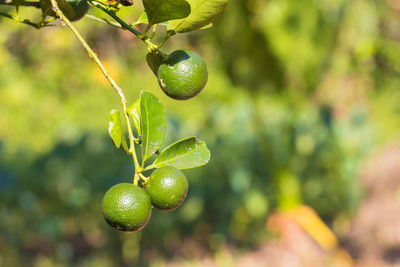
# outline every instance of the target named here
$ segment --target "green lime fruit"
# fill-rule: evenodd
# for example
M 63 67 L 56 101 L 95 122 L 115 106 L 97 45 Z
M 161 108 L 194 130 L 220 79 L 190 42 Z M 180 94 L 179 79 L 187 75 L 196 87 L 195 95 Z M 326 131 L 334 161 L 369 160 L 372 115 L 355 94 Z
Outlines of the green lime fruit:
M 85 0 L 67 0 L 66 2 L 73 8 L 74 12 L 74 14 L 71 13 L 71 14 L 66 13 L 67 18 L 71 21 L 77 21 L 79 20 L 86 15 L 89 9 L 89 5 L 87 1 Z M 60 7 L 63 12 L 62 7 Z
M 162 210 L 172 210 L 178 208 L 182 204 L 186 197 L 188 190 L 188 182 L 186 176 L 179 170 L 173 167 L 164 167 L 155 170 L 149 178 L 149 181 L 146 187 L 146 190 L 149 195 L 151 199 L 152 204 L 156 207 Z
M 208 73 L 206 65 L 202 58 L 195 52 L 188 50 L 176 50 L 166 57 L 157 70 L 157 75 L 159 84 L 162 90 L 170 97 L 177 100 L 184 100 L 189 99 L 197 95 L 206 85 L 208 77 Z
M 105 219 L 109 225 L 121 231 L 137 231 L 143 228 L 148 222 L 151 216 L 151 200 L 148 194 L 140 187 L 129 183 L 121 183 L 111 187 L 105 194 L 102 203 L 102 208 Z

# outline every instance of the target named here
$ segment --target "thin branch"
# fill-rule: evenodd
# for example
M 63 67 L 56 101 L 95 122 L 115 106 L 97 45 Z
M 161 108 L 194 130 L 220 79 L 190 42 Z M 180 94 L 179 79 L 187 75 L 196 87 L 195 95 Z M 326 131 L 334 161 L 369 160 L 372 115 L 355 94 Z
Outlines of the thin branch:
M 84 17 L 86 17 L 95 21 L 102 22 L 114 27 L 125 30 L 125 28 L 124 28 L 118 23 L 110 21 L 107 19 L 99 17 L 92 15 L 88 14 Z M 134 23 L 127 24 L 131 26 L 131 27 L 136 26 L 140 24 L 144 24 L 141 22 L 134 22 Z
M 25 1 L 17 5 L 13 3 L 10 1 L 0 0 L 0 5 L 17 6 L 22 6 L 31 7 L 40 8 L 40 6 L 39 2 L 27 1 Z
M 84 16 L 95 21 L 103 22 L 114 27 L 121 29 L 123 29 L 123 28 L 120 24 L 113 22 L 110 21 L 104 18 L 97 17 L 89 14 L 88 14 Z
M 4 12 L 0 12 L 0 16 L 2 16 L 10 19 L 16 21 L 16 22 L 25 24 L 33 27 L 37 29 L 39 29 L 45 26 L 49 26 L 47 25 L 40 25 L 39 23 L 35 23 L 27 19 L 21 19 L 14 16 L 10 14 Z
M 97 56 L 97 55 L 90 47 L 80 34 L 72 24 L 65 16 L 59 8 L 56 0 L 51 0 L 53 8 L 57 15 L 67 26 L 70 29 L 86 50 L 91 58 L 93 58 L 96 63 L 101 70 L 104 75 L 111 85 L 113 87 L 120 97 L 121 102 L 128 130 L 130 145 L 129 151 L 133 158 L 134 163 L 135 167 L 135 173 L 141 173 L 142 169 L 138 162 L 134 143 L 135 139 L 133 133 L 127 110 L 127 101 L 122 90 L 112 78 L 108 73 L 102 63 Z

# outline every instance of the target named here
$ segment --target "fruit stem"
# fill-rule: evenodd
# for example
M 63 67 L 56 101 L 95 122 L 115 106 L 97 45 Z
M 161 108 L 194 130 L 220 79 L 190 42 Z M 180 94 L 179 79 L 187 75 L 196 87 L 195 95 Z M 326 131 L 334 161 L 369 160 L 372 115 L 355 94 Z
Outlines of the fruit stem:
M 148 183 L 149 179 L 150 178 L 145 177 L 142 173 L 139 173 L 138 176 L 146 183 Z
M 172 32 L 167 32 L 167 34 L 163 39 L 156 47 L 158 49 L 160 49 L 173 34 Z
M 128 114 L 126 104 L 126 100 L 124 101 L 121 100 L 123 108 L 125 119 L 127 124 L 129 139 L 130 141 L 129 152 L 132 156 L 134 162 L 135 170 L 135 175 L 143 171 L 138 161 L 135 148 L 135 137 L 134 137 L 131 125 Z
M 84 48 L 85 48 L 89 55 L 96 63 L 101 70 L 104 75 L 111 85 L 119 95 L 128 129 L 129 138 L 130 142 L 129 153 L 132 155 L 135 167 L 135 178 L 137 173 L 141 173 L 142 169 L 138 162 L 134 142 L 135 144 L 135 139 L 132 130 L 131 124 L 128 116 L 126 103 L 127 101 L 124 94 L 122 90 L 118 85 L 107 72 L 104 66 L 100 60 L 97 55 L 90 47 L 80 34 L 59 8 L 56 0 L 51 0 L 52 5 L 54 10 L 59 18 L 64 22 L 73 33 L 76 37 L 81 43 Z
M 135 174 L 133 182 L 133 184 L 137 186 L 138 184 L 139 178 L 138 174 Z

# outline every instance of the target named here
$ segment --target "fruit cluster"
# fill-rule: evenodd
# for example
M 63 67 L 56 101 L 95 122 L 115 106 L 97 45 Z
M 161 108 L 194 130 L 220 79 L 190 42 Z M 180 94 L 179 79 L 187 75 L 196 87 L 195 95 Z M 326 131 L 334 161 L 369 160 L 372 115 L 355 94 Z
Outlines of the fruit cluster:
M 128 132 L 129 144 L 126 140 L 119 111 L 115 110 L 110 111 L 109 133 L 116 147 L 121 148 L 133 158 L 135 170 L 133 184 L 123 183 L 115 185 L 106 192 L 102 204 L 103 214 L 108 224 L 121 231 L 137 231 L 144 227 L 150 219 L 152 206 L 162 210 L 173 210 L 180 206 L 185 199 L 188 191 L 188 182 L 185 175 L 180 170 L 203 166 L 210 160 L 210 153 L 205 143 L 194 137 L 183 139 L 170 145 L 160 152 L 160 148 L 165 137 L 167 121 L 163 106 L 157 97 L 148 92 L 142 91 L 140 98 L 128 108 L 126 98 L 123 91 L 111 77 L 96 54 L 71 23 L 86 17 L 130 31 L 147 45 L 147 63 L 157 78 L 160 86 L 164 93 L 173 99 L 182 100 L 190 99 L 200 93 L 207 83 L 208 75 L 206 64 L 200 56 L 191 50 L 177 50 L 168 55 L 164 54 L 160 49 L 171 36 L 212 27 L 212 23 L 221 15 L 229 0 L 142 0 L 143 12 L 135 22 L 127 23 L 116 14 L 123 8 L 134 5 L 134 0 L 64 0 L 4 1 L 0 0 L 0 4 L 15 5 L 17 14 L 20 6 L 35 7 L 42 12 L 40 21 L 36 22 L 6 13 L 0 12 L 1 16 L 32 26 L 38 29 L 54 25 L 54 21 L 61 19 L 78 39 L 120 97 L 123 113 Z M 166 34 L 157 46 L 151 41 L 156 35 L 158 25 L 166 26 Z M 87 14 L 91 6 L 102 12 L 113 19 L 113 22 L 96 14 Z M 141 32 L 133 27 L 147 23 L 145 30 Z M 143 172 L 155 169 L 149 178 Z M 151 165 L 145 164 L 157 154 L 158 155 Z M 142 154 L 139 162 L 136 150 L 140 148 Z
M 130 149 L 127 144 L 122 129 L 120 116 L 118 111 L 114 110 L 110 113 L 109 132 L 116 147 L 124 149 L 126 153 L 132 155 L 135 167 L 135 172 L 133 183 L 123 183 L 115 185 L 106 192 L 102 203 L 103 215 L 108 224 L 121 231 L 138 231 L 146 225 L 151 215 L 152 206 L 162 210 L 173 210 L 179 207 L 185 199 L 188 191 L 188 180 L 181 170 L 199 167 L 207 163 L 210 158 L 210 153 L 205 143 L 194 137 L 189 137 L 178 141 L 159 151 L 166 134 L 167 120 L 163 106 L 157 97 L 150 92 L 142 91 L 140 98 L 126 110 L 126 115 L 131 118 L 127 120 L 130 139 Z M 148 178 L 143 174 L 150 170 L 154 170 Z M 137 154 L 141 150 L 142 156 L 138 159 Z M 136 136 L 131 132 L 133 127 L 136 131 Z M 133 123 L 132 128 L 130 123 L 131 119 Z M 153 162 L 148 164 L 153 158 Z
M 102 208 L 105 219 L 109 225 L 121 231 L 137 231 L 143 228 L 148 222 L 151 216 L 152 205 L 161 210 L 169 211 L 178 208 L 185 200 L 188 190 L 188 182 L 186 177 L 183 172 L 173 167 L 164 167 L 155 170 L 149 178 L 148 183 L 142 184 L 142 187 L 131 183 L 122 183 L 115 185 L 108 190 L 104 196 L 102 203 Z

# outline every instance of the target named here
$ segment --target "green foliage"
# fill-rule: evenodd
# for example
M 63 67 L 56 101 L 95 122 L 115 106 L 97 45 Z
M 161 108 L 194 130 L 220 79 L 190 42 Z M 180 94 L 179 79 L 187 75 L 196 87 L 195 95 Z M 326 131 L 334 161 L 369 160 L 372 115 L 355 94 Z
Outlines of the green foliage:
M 166 117 L 165 112 L 163 106 L 159 100 L 152 94 L 148 92 L 142 91 L 140 98 L 140 112 L 142 139 L 143 148 L 142 151 L 143 161 L 147 160 L 150 157 L 159 149 L 165 137 L 166 129 Z
M 149 25 L 152 25 L 171 20 L 184 18 L 188 16 L 191 11 L 191 7 L 187 1 L 183 0 L 143 0 L 143 4 L 148 18 Z
M 75 21 L 79 20 L 83 17 L 85 16 L 89 9 L 89 5 L 86 0 L 57 0 L 57 2 L 60 8 L 67 18 L 71 21 Z M 56 16 L 55 12 L 52 9 L 52 5 L 50 0 L 40 0 L 39 3 L 43 13 L 43 17 L 50 16 Z
M 108 111 L 118 106 L 118 100 L 78 44 L 65 29 L 55 27 L 50 30 L 34 31 L 2 19 L 0 30 L 0 147 L 0 223 L 2 262 L 4 266 L 54 265 L 77 266 L 145 266 L 169 261 L 172 254 L 187 259 L 194 256 L 187 248 L 197 245 L 218 256 L 233 244 L 243 249 L 251 249 L 259 245 L 265 236 L 265 221 L 270 212 L 300 203 L 310 206 L 336 231 L 347 225 L 359 202 L 362 191 L 358 178 L 366 157 L 383 145 L 399 140 L 399 52 L 398 29 L 390 26 L 399 23 L 398 16 L 386 2 L 363 1 L 230 1 L 224 16 L 215 22 L 213 30 L 178 36 L 164 49 L 172 51 L 178 46 L 198 50 L 208 63 L 210 75 L 206 93 L 186 102 L 178 103 L 156 90 L 157 81 L 144 63 L 144 51 L 139 52 L 141 45 L 126 38 L 126 34 L 94 22 L 78 22 L 78 28 L 96 47 L 111 73 L 127 91 L 127 99 L 135 100 L 140 94 L 132 86 L 149 90 L 160 98 L 169 117 L 164 146 L 193 134 L 206 141 L 213 155 L 207 167 L 184 171 L 190 181 L 190 190 L 183 206 L 170 214 L 153 210 L 152 219 L 142 232 L 122 237 L 105 225 L 99 205 L 105 191 L 116 183 L 132 181 L 132 159 L 114 148 L 106 135 Z M 128 21 L 141 15 L 143 10 L 134 7 L 119 10 L 120 15 Z M 35 18 L 33 10 L 22 14 Z
M 121 121 L 120 114 L 118 110 L 113 110 L 110 112 L 109 125 L 108 131 L 114 143 L 117 148 L 120 148 L 121 144 L 125 150 L 127 150 L 127 146 L 125 138 L 123 134 Z
M 170 33 L 182 33 L 189 32 L 200 29 L 208 25 L 217 19 L 221 15 L 225 8 L 229 0 L 187 0 L 190 4 L 191 10 L 190 15 L 182 19 L 170 21 L 167 28 Z
M 141 102 L 139 98 L 137 101 L 128 108 L 128 112 L 133 121 L 134 125 L 135 128 L 138 134 L 138 136 L 141 136 L 142 134 L 141 126 L 140 111 L 140 104 Z
M 163 58 L 160 54 L 151 52 L 146 55 L 146 59 L 149 66 L 155 75 L 157 76 L 157 72 L 164 59 Z
M 195 137 L 190 137 L 172 144 L 164 149 L 156 159 L 150 167 L 155 168 L 159 168 L 163 167 L 170 166 L 180 169 L 188 169 L 198 167 L 204 165 L 209 161 L 210 157 L 210 153 L 205 143 L 199 140 Z

